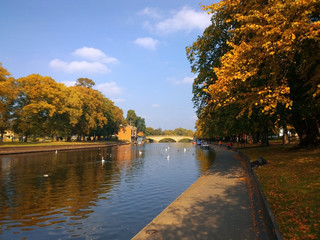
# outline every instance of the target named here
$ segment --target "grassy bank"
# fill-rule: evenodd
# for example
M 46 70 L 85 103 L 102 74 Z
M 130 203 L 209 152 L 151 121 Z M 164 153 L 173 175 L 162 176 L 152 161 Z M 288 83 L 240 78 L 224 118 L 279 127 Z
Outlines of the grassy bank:
M 0 143 L 0 148 L 3 147 L 22 147 L 49 146 L 59 146 L 78 145 L 99 144 L 110 143 L 114 143 L 118 141 L 97 141 L 79 142 L 74 142 L 56 141 L 54 142 L 50 141 L 46 141 L 44 142 L 4 142 Z
M 241 150 L 253 161 L 259 156 L 265 158 L 269 164 L 255 169 L 265 195 L 278 224 L 283 239 L 320 239 L 320 148 L 306 149 L 293 149 L 293 145 L 272 145 L 269 147 L 250 147 Z

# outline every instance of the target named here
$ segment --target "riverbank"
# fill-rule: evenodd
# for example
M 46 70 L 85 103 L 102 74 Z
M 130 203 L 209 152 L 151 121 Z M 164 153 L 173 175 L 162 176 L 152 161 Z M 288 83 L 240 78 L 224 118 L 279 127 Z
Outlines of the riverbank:
M 275 230 L 266 217 L 266 210 L 258 190 L 253 182 L 252 173 L 248 168 L 248 164 L 247 159 L 243 158 L 238 152 L 224 148 L 214 147 L 216 154 L 216 159 L 212 166 L 192 185 L 173 202 L 133 238 L 133 240 L 156 239 L 231 239 L 278 239 Z
M 127 144 L 128 143 L 113 141 L 108 141 L 104 142 L 93 142 L 89 143 L 79 142 L 65 142 L 43 143 L 35 143 L 15 144 L 11 144 L 9 143 L 0 145 L 0 155 L 16 154 L 29 153 L 40 152 L 61 151 L 74 150 L 83 149 L 98 148 L 110 146 L 115 146 Z
M 274 215 L 283 239 L 320 239 L 320 179 L 319 175 L 320 169 L 320 147 L 306 148 L 297 148 L 295 144 L 285 145 L 275 144 L 268 147 L 253 147 L 249 145 L 246 149 L 241 149 L 251 160 L 255 160 L 259 157 L 266 159 L 267 165 L 254 169 L 257 175 L 263 191 Z

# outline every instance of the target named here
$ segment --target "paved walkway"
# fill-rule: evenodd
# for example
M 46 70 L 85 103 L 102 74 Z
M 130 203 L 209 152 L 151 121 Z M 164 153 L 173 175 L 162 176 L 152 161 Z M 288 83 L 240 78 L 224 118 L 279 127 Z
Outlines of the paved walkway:
M 143 239 L 185 239 L 192 240 L 219 239 L 223 240 L 234 239 L 273 239 L 265 236 L 261 238 L 261 231 L 258 227 L 257 219 L 263 218 L 257 214 L 262 211 L 257 211 L 252 195 L 249 173 L 245 162 L 237 152 L 224 148 L 215 147 L 216 153 L 216 160 L 209 170 L 202 176 L 189 188 L 182 194 L 159 215 L 133 238 L 134 240 Z

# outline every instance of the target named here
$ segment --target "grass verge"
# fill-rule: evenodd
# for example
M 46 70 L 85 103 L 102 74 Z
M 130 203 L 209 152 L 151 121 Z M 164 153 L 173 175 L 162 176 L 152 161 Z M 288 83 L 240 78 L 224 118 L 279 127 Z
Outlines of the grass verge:
M 293 145 L 272 145 L 268 147 L 254 147 L 241 150 L 253 161 L 260 157 L 267 159 L 268 164 L 262 167 L 256 168 L 255 170 L 264 193 L 278 224 L 283 239 L 320 239 L 320 148 L 306 149 L 293 149 Z
M 47 141 L 45 142 L 6 142 L 0 143 L 0 148 L 3 147 L 22 147 L 49 146 L 55 146 L 74 145 L 86 145 L 90 144 L 94 145 L 94 144 L 113 143 L 117 141 L 105 141 L 79 142 L 71 142 L 57 141 L 55 142 Z

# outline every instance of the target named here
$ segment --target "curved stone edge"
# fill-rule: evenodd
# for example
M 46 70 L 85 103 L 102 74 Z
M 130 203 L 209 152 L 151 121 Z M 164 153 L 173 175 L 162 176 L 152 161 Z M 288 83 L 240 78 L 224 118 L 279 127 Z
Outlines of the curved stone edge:
M 241 161 L 243 167 L 247 173 L 248 181 L 248 190 L 250 195 L 252 210 L 252 218 L 253 224 L 255 229 L 254 230 L 257 234 L 257 239 L 262 240 L 282 240 L 282 238 L 277 225 L 273 214 L 270 207 L 265 198 L 256 175 L 252 169 L 250 165 L 250 160 L 245 154 L 241 152 L 236 148 L 232 147 L 230 150 L 238 153 L 239 159 L 237 160 Z M 184 197 L 187 191 L 189 191 L 204 177 L 211 171 L 213 166 L 210 166 L 204 174 L 184 192 L 179 196 L 170 204 L 157 216 L 136 234 L 131 240 L 152 239 L 161 239 L 157 234 L 158 230 L 153 227 L 157 220 L 162 214 L 166 214 L 175 202 Z M 211 145 L 210 148 L 211 150 L 216 151 Z
M 265 197 L 255 171 L 251 168 L 250 163 L 250 159 L 244 153 L 239 150 L 236 150 L 244 161 L 246 165 L 252 185 L 254 206 L 257 214 L 256 219 L 258 226 L 260 229 L 260 236 L 259 236 L 261 240 L 266 239 L 271 239 L 282 240 L 282 238 L 277 224 L 275 218 L 269 205 Z
M 103 144 L 75 145 L 65 145 L 47 146 L 17 147 L 8 147 L 5 150 L 0 148 L 0 155 L 8 155 L 16 154 L 35 153 L 45 152 L 60 151 L 68 151 L 81 150 L 97 148 L 110 147 L 123 145 L 127 145 L 127 143 L 106 143 L 108 144 Z

